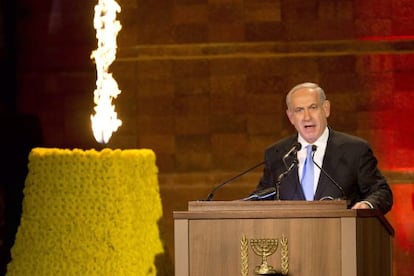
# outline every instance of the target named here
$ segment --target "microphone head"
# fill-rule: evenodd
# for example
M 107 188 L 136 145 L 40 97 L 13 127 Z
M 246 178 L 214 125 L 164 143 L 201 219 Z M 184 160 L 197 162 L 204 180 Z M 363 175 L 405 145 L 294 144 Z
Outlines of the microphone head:
M 260 198 L 261 197 L 262 197 L 271 193 L 273 193 L 277 190 L 276 189 L 275 187 L 270 187 L 263 189 L 255 192 L 255 195 Z
M 297 142 L 295 143 L 294 143 L 288 152 L 284 155 L 282 159 L 284 164 L 287 170 L 288 168 L 289 170 L 289 166 L 287 164 L 286 159 L 291 156 L 294 155 L 293 163 L 298 164 L 297 156 L 296 156 L 298 151 L 300 150 L 302 146 L 301 143 Z
M 315 152 L 317 150 L 317 146 L 316 145 L 312 145 L 312 152 Z

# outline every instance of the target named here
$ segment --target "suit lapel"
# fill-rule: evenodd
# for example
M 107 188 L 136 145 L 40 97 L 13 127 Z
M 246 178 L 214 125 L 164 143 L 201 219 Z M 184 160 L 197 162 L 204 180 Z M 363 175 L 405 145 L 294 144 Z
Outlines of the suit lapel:
M 343 154 L 343 151 L 341 145 L 342 143 L 338 137 L 337 133 L 331 129 L 328 130 L 330 131 L 323 162 L 322 167 L 326 172 L 335 172 L 336 169 Z M 317 188 L 315 195 L 315 199 L 319 199 L 326 194 L 324 194 L 325 190 L 333 185 L 328 177 L 321 171 Z
M 282 180 L 280 190 L 281 195 L 281 199 L 298 200 L 303 200 L 305 199 L 300 183 L 298 176 L 298 168 L 296 165 L 293 170 L 286 176 L 284 180 Z

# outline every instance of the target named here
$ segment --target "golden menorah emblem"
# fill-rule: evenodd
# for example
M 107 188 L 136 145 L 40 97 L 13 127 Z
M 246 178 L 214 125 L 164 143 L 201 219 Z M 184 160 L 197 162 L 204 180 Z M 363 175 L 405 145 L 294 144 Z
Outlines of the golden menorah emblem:
M 250 247 L 254 254 L 261 257 L 261 264 L 255 267 L 254 272 L 258 275 L 287 275 L 288 271 L 288 241 L 286 237 L 282 236 L 281 238 L 263 239 L 250 239 Z M 244 235 L 241 241 L 241 270 L 242 276 L 247 276 L 249 271 L 248 264 L 248 255 L 249 241 Z M 280 245 L 280 257 L 281 267 L 278 272 L 273 266 L 269 264 L 268 259 L 271 255 L 275 254 Z
M 250 242 L 250 246 L 255 254 L 261 257 L 262 261 L 261 265 L 257 266 L 256 266 L 255 270 L 256 274 L 260 275 L 264 275 L 275 274 L 277 273 L 275 269 L 271 266 L 268 263 L 267 258 L 272 255 L 277 251 L 278 245 L 278 239 L 251 239 Z

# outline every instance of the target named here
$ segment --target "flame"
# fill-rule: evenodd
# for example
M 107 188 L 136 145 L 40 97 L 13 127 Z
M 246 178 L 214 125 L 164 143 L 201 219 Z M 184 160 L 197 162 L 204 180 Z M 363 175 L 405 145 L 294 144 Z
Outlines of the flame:
M 116 81 L 108 71 L 110 66 L 115 59 L 117 46 L 116 39 L 118 33 L 122 27 L 120 23 L 116 18 L 117 13 L 120 13 L 121 8 L 115 0 L 99 0 L 97 5 L 95 6 L 94 27 L 96 30 L 96 37 L 98 41 L 98 48 L 91 53 L 91 59 L 95 59 L 97 74 L 96 88 L 94 92 L 95 115 L 91 115 L 92 131 L 97 142 L 106 144 L 109 140 L 114 132 L 122 125 L 122 121 L 118 119 L 115 111 L 115 107 L 112 102 L 121 92 Z

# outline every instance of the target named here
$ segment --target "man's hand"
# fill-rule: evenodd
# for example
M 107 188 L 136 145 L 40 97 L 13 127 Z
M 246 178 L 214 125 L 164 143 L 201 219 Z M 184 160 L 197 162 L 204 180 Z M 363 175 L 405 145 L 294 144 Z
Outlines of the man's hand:
M 365 201 L 360 201 L 362 202 L 358 202 L 350 209 L 372 209 L 372 207 L 369 203 Z

